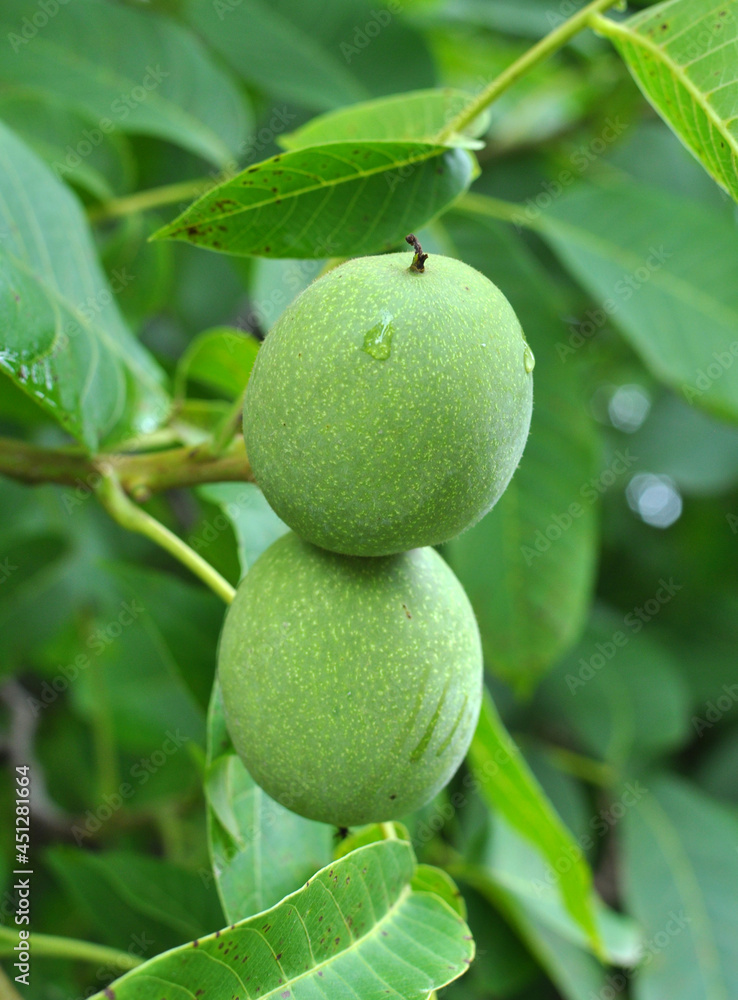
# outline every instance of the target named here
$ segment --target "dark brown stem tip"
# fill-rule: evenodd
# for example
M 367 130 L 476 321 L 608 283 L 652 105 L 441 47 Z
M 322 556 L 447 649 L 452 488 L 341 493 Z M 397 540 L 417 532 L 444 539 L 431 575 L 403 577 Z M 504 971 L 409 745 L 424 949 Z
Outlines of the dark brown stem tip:
M 415 255 L 411 264 L 410 269 L 421 274 L 424 270 L 424 266 L 429 254 L 423 253 L 421 245 L 417 238 L 413 233 L 406 236 L 406 242 L 412 246 L 415 251 Z

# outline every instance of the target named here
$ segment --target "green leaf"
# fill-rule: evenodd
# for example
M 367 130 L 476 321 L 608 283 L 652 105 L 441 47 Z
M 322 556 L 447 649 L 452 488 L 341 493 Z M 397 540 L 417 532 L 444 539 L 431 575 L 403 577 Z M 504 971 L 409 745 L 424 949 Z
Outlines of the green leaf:
M 442 869 L 426 864 L 418 864 L 410 886 L 417 891 L 432 893 L 440 897 L 453 910 L 465 920 L 467 915 L 465 901 L 451 877 Z M 410 833 L 403 824 L 395 821 L 387 824 L 370 824 L 351 832 L 337 843 L 334 856 L 337 860 L 368 844 L 388 840 L 386 829 L 389 825 L 396 839 L 411 841 Z
M 209 688 L 214 670 L 214 649 L 223 615 L 215 596 L 163 572 L 120 564 L 108 564 L 108 586 L 95 616 L 81 632 L 78 645 L 85 663 L 70 691 L 75 707 L 84 718 L 94 719 L 102 700 L 107 709 L 106 725 L 111 726 L 117 745 L 133 754 L 153 755 L 168 741 L 166 757 L 188 757 L 194 744 L 203 741 L 205 726 L 203 696 Z M 149 782 L 147 773 L 134 765 L 126 776 L 134 791 Z
M 136 329 L 146 326 L 152 314 L 163 312 L 171 307 L 173 287 L 175 247 L 161 243 L 151 243 L 148 239 L 153 221 L 150 213 L 137 212 L 126 216 L 103 235 L 97 233 L 100 256 L 107 273 L 114 283 L 118 275 L 125 274 L 130 280 L 116 283 L 118 304 L 130 326 Z
M 287 526 L 274 512 L 265 499 L 260 489 L 254 483 L 220 483 L 204 485 L 197 490 L 201 496 L 220 507 L 229 520 L 236 536 L 241 571 L 243 575 L 255 561 L 276 539 L 289 530 Z
M 76 0 L 55 17 L 29 42 L 19 34 L 28 6 L 25 0 L 6 0 L 0 15 L 0 29 L 15 54 L 0 61 L 0 81 L 61 101 L 90 119 L 89 135 L 81 134 L 71 144 L 100 142 L 104 135 L 117 130 L 167 139 L 219 166 L 230 163 L 245 134 L 250 120 L 243 96 L 191 33 L 174 22 L 151 11 L 136 10 L 98 0 Z
M 128 949 L 135 941 L 137 953 L 157 952 L 177 945 L 222 924 L 223 920 L 216 894 L 207 888 L 196 874 L 157 858 L 144 856 L 130 851 L 113 851 L 97 854 L 66 846 L 55 846 L 45 853 L 45 859 L 69 896 L 93 922 L 97 932 L 107 944 Z
M 219 684 L 214 684 L 208 721 L 208 763 L 205 787 L 208 803 L 208 832 L 213 871 L 227 921 L 235 922 L 271 906 L 306 881 L 315 870 L 328 862 L 331 856 L 332 830 L 328 826 L 305 819 L 277 804 L 253 781 L 233 749 L 225 726 Z
M 321 110 L 364 99 L 368 93 L 335 54 L 315 40 L 314 33 L 305 32 L 263 0 L 241 0 L 238 5 L 222 0 L 186 0 L 185 15 L 189 21 L 246 81 L 280 99 Z M 278 121 L 274 132 L 279 131 L 296 116 L 285 108 L 275 110 Z
M 320 871 L 303 887 L 274 908 L 212 936 L 153 959 L 117 980 L 113 987 L 117 1000 L 159 1000 L 163 989 L 173 996 L 194 993 L 196 987 L 213 996 L 255 996 L 296 1000 L 344 994 L 348 988 L 358 999 L 389 995 L 408 1000 L 425 1000 L 429 992 L 462 975 L 474 954 L 473 942 L 464 921 L 436 896 L 411 890 L 415 861 L 410 844 L 398 840 L 367 845 Z
M 643 425 L 631 438 L 633 451 L 639 458 L 640 467 L 658 475 L 668 475 L 680 490 L 694 496 L 710 496 L 722 494 L 738 484 L 738 428 L 718 421 L 701 411 L 691 407 L 671 394 L 664 392 L 653 404 Z
M 276 0 L 271 5 L 304 34 L 320 44 L 323 58 L 337 61 L 351 73 L 364 89 L 366 97 L 392 94 L 433 86 L 436 82 L 437 65 L 425 37 L 415 27 L 415 13 L 406 4 L 390 2 L 378 5 L 372 0 L 321 0 L 318 14 L 316 8 L 299 0 Z M 339 102 L 334 99 L 334 105 L 348 101 Z
M 162 386 L 163 377 L 158 365 L 127 329 L 115 302 L 113 291 L 99 266 L 91 237 L 77 199 L 13 134 L 0 123 L 0 229 L 6 237 L 0 246 L 0 326 L 3 336 L 0 364 L 15 383 L 93 452 L 102 443 L 151 431 L 165 418 L 169 403 Z
M 679 391 L 688 403 L 702 407 L 728 419 L 738 420 L 738 286 L 734 279 L 735 227 L 730 220 L 698 204 L 628 182 L 595 187 L 580 183 L 559 198 L 535 225 L 597 304 L 591 323 L 597 329 L 610 320 L 617 325 L 654 375 Z M 558 345 L 562 363 L 567 364 L 576 350 L 569 336 Z
M 583 750 L 595 754 L 621 771 L 631 761 L 642 763 L 676 749 L 685 742 L 690 731 L 688 691 L 671 656 L 654 635 L 646 633 L 643 608 L 639 608 L 640 618 L 632 611 L 624 616 L 601 611 L 594 617 L 579 643 L 543 682 L 536 695 L 536 707 L 542 719 L 556 718 L 558 727 L 570 731 Z M 652 591 L 668 601 L 673 597 L 658 580 Z
M 629 67 L 642 92 L 685 145 L 701 162 L 710 175 L 738 202 L 738 77 L 734 69 L 738 63 L 738 8 L 734 0 L 712 5 L 700 0 L 666 0 L 636 14 L 622 23 L 598 17 L 597 28 L 611 39 Z
M 529 951 L 509 924 L 487 898 L 469 885 L 464 883 L 464 898 L 469 908 L 468 922 L 477 946 L 477 954 L 469 972 L 460 980 L 450 986 L 444 994 L 444 1000 L 489 1000 L 493 998 L 524 997 L 523 988 L 541 978 L 540 971 Z
M 734 812 L 722 806 L 682 780 L 665 775 L 648 777 L 649 794 L 624 815 L 622 844 L 624 872 L 624 901 L 630 913 L 643 925 L 645 940 L 645 957 L 634 984 L 634 1000 L 661 1000 L 665 997 L 687 997 L 691 1000 L 726 1000 L 738 993 L 738 910 L 734 904 L 738 894 L 738 821 Z
M 567 1000 L 589 1000 L 600 992 L 606 981 L 606 975 L 600 964 L 591 954 L 591 943 L 563 906 L 557 888 L 560 874 L 578 854 L 566 853 L 554 871 L 524 837 L 512 828 L 501 815 L 495 814 L 481 865 L 461 861 L 451 869 L 463 881 L 471 885 L 504 914 Z M 593 894 L 592 905 L 602 944 L 602 955 L 611 965 L 634 966 L 641 954 L 640 933 L 632 920 L 606 907 Z M 579 837 L 575 851 L 584 841 Z
M 418 864 L 411 885 L 415 891 L 433 893 L 445 901 L 447 905 L 464 919 L 466 919 L 466 907 L 463 897 L 451 877 L 443 870 L 427 864 Z
M 259 342 L 239 329 L 230 327 L 216 327 L 200 334 L 192 341 L 178 362 L 175 380 L 175 395 L 181 398 L 185 396 L 187 380 L 192 380 L 233 400 L 244 390 L 259 348 Z
M 385 250 L 440 212 L 468 186 L 473 177 L 473 162 L 468 151 L 423 143 L 357 142 L 328 144 L 281 154 L 254 166 L 209 191 L 169 225 L 158 231 L 153 238 L 181 239 L 211 249 L 241 255 L 302 258 L 355 255 Z
M 586 861 L 570 834 L 544 794 L 513 741 L 505 729 L 490 697 L 486 694 L 477 729 L 469 753 L 469 761 L 480 787 L 480 793 L 492 808 L 500 813 L 515 831 L 523 836 L 556 872 L 563 857 L 570 862 L 556 884 L 567 911 L 582 931 L 597 954 L 601 954 L 602 946 L 594 915 L 592 899 L 592 876 Z
M 350 141 L 413 141 L 432 142 L 441 129 L 467 105 L 474 95 L 448 88 L 412 92 L 390 96 L 339 109 L 313 119 L 299 129 L 280 138 L 280 144 L 289 150 L 331 142 Z M 488 123 L 486 112 L 469 125 L 462 134 L 454 137 L 450 144 L 472 149 L 480 148 L 485 144 L 476 140 L 483 133 Z
M 585 623 L 594 583 L 599 493 L 587 485 L 599 471 L 599 439 L 586 408 L 583 376 L 577 365 L 562 366 L 553 348 L 554 337 L 566 335 L 560 316 L 563 308 L 550 280 L 521 243 L 498 226 L 454 219 L 449 227 L 460 255 L 499 284 L 518 314 L 536 358 L 533 414 L 530 434 L 520 465 L 502 498 L 482 521 L 446 546 L 447 558 L 465 587 L 478 617 L 487 667 L 522 692 L 528 689 L 576 639 Z
M 105 200 L 130 187 L 133 170 L 132 158 L 128 140 L 120 134 L 102 134 L 98 145 L 94 146 L 82 134 L 92 126 L 90 119 L 47 95 L 8 90 L 0 94 L 0 119 L 18 135 L 41 157 L 60 179 L 86 190 L 97 199 Z

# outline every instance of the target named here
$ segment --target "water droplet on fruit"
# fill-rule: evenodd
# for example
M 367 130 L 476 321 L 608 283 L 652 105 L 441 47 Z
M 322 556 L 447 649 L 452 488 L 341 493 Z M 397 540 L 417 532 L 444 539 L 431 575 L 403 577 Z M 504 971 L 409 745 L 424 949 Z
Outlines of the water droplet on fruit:
M 526 343 L 524 353 L 524 365 L 526 373 L 530 373 L 533 371 L 535 364 L 535 359 L 533 353 L 528 345 Z
M 394 329 L 391 322 L 392 318 L 390 315 L 384 315 L 381 321 L 367 331 L 364 336 L 363 350 L 372 357 L 378 360 L 387 360 L 391 353 L 391 342 Z

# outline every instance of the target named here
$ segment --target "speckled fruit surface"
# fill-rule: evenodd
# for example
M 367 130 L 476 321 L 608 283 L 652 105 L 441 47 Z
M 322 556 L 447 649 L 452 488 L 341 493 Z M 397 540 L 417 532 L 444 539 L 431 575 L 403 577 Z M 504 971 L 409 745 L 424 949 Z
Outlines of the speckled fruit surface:
M 218 668 L 227 725 L 232 741 L 253 779 L 278 802 L 308 818 L 345 827 L 400 817 L 426 803 L 450 780 L 467 751 L 479 715 L 482 686 L 482 654 L 477 624 L 463 588 L 439 554 L 428 548 L 376 559 L 345 557 L 319 549 L 290 533 L 279 539 L 259 558 L 241 583 L 225 618 L 218 655 Z
M 244 430 L 247 453 L 258 483 L 275 512 L 302 537 L 331 550 L 348 554 L 381 555 L 444 542 L 471 526 L 491 508 L 506 487 L 521 457 L 529 427 L 532 407 L 532 357 L 515 314 L 502 293 L 484 275 L 458 260 L 430 254 L 422 274 L 411 271 L 412 252 L 351 259 L 311 284 L 279 318 L 259 352 L 245 395 Z

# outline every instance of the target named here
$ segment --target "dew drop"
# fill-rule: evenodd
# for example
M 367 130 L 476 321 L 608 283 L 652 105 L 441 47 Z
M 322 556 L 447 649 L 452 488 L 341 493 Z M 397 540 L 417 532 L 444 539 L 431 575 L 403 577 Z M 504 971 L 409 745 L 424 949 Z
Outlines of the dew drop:
M 533 353 L 528 345 L 526 343 L 524 353 L 524 365 L 526 373 L 530 373 L 533 371 L 535 364 L 535 359 Z
M 391 353 L 391 342 L 394 329 L 391 322 L 392 316 L 384 315 L 382 319 L 365 333 L 363 343 L 363 350 L 376 360 L 387 360 Z

